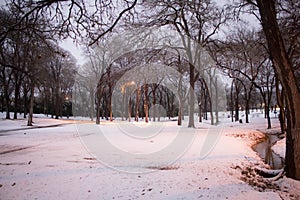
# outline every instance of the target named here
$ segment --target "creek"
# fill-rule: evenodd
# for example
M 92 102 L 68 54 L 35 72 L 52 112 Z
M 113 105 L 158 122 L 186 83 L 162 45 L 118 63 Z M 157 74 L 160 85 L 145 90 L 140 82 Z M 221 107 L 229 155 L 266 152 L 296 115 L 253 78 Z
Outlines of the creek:
M 270 165 L 272 169 L 276 170 L 278 169 L 282 169 L 284 166 L 284 160 L 277 154 L 272 150 L 272 146 L 278 141 L 282 138 L 278 138 L 278 134 L 270 134 L 264 133 L 266 137 L 266 140 L 265 140 L 254 145 L 253 145 L 252 149 L 257 152 L 259 156 L 263 159 L 266 164 Z

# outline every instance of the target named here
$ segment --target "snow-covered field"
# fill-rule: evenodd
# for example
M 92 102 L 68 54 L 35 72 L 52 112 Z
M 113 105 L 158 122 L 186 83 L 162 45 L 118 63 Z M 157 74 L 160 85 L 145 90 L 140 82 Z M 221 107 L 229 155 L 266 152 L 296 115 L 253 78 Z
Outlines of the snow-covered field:
M 182 128 L 178 128 L 175 121 L 143 123 L 132 123 L 117 121 L 111 123 L 104 121 L 99 127 L 88 121 L 56 120 L 37 115 L 34 119 L 34 127 L 26 128 L 26 120 L 0 120 L 0 199 L 273 199 L 297 199 L 297 193 L 299 189 L 299 182 L 284 178 L 277 182 L 280 188 L 279 190 L 266 189 L 263 193 L 241 180 L 241 167 L 261 164 L 261 160 L 251 148 L 253 141 L 253 135 L 259 134 L 259 130 L 263 131 L 266 127 L 266 120 L 254 114 L 250 124 L 244 124 L 227 122 L 216 127 L 211 127 L 208 122 L 196 124 L 196 129 L 186 129 L 186 119 Z M 272 118 L 273 126 L 278 127 L 278 119 Z M 208 136 L 209 132 L 213 137 Z

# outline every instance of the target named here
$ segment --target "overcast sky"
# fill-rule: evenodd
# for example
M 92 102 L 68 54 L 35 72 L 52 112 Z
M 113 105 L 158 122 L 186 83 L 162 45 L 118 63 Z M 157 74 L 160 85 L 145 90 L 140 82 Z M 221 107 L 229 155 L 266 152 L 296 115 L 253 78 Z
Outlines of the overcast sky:
M 64 41 L 60 43 L 60 46 L 71 53 L 77 60 L 77 64 L 82 65 L 86 61 L 82 47 L 79 47 L 81 46 L 75 44 L 72 39 L 68 39 L 64 40 Z

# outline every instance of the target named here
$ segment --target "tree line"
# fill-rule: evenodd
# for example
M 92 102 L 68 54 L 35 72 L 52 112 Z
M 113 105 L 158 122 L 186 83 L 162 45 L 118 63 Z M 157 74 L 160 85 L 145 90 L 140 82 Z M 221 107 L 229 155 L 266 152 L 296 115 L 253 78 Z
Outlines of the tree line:
M 52 33 L 43 28 L 49 23 L 46 19 L 38 18 L 33 14 L 28 16 L 26 20 L 20 21 L 22 16 L 17 7 L 12 4 L 8 11 L 3 9 L 0 11 L 1 31 L 1 56 L 0 60 L 1 66 L 1 74 L 0 78 L 1 82 L 1 112 L 6 111 L 6 119 L 11 119 L 10 112 L 14 112 L 13 119 L 17 119 L 18 113 L 24 113 L 24 119 L 29 112 L 28 125 L 32 126 L 32 120 L 33 108 L 43 113 L 52 115 L 57 118 L 62 115 L 63 108 L 62 108 L 65 98 L 71 97 L 72 89 L 74 83 L 76 68 L 76 62 L 72 54 L 62 49 L 57 43 L 51 34 Z M 35 95 L 38 98 L 34 99 Z

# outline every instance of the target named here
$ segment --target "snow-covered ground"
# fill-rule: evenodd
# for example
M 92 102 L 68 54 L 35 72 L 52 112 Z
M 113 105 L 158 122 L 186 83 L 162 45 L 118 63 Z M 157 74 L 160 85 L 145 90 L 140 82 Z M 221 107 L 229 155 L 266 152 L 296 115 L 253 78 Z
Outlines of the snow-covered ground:
M 273 151 L 279 155 L 281 156 L 279 157 L 285 158 L 285 154 L 286 150 L 285 147 L 286 143 L 286 139 L 284 137 L 284 139 L 277 141 L 277 143 L 272 147 Z
M 15 130 L 19 130 L 36 128 L 40 128 L 48 126 L 48 127 L 61 125 L 64 124 L 69 123 L 73 123 L 74 121 L 75 120 L 71 120 L 63 119 L 65 120 L 59 119 L 53 119 L 49 116 L 48 118 L 46 115 L 40 114 L 36 114 L 34 115 L 33 126 L 27 126 L 27 119 L 25 119 L 24 120 L 23 115 L 18 115 L 18 119 L 16 120 L 12 120 L 13 115 L 12 113 L 10 114 L 11 118 L 11 120 L 4 120 L 5 118 L 5 113 L 0 113 L 0 131 L 3 132 Z
M 146 123 L 108 122 L 104 121 L 99 127 L 88 121 L 56 120 L 40 117 L 34 119 L 34 128 L 28 129 L 26 125 L 26 120 L 0 120 L 0 199 L 273 199 L 297 199 L 297 194 L 299 187 L 299 182 L 284 178 L 279 181 L 280 190 L 266 190 L 262 193 L 242 180 L 240 167 L 261 164 L 261 160 L 251 148 L 254 139 L 260 135 L 259 130 L 266 130 L 266 121 L 258 115 L 252 115 L 251 124 L 244 124 L 227 122 L 216 127 L 209 126 L 209 121 L 196 124 L 197 128 L 193 129 L 186 128 L 187 119 L 181 128 L 177 127 L 176 121 L 156 122 Z M 112 147 L 117 147 L 122 153 L 115 151 L 111 154 Z M 273 118 L 272 122 L 274 126 L 278 126 L 277 119 Z M 107 143 L 98 138 L 105 138 Z M 153 127 L 157 132 L 151 132 Z M 209 133 L 214 136 L 208 138 Z M 140 130 L 141 135 L 135 130 Z

